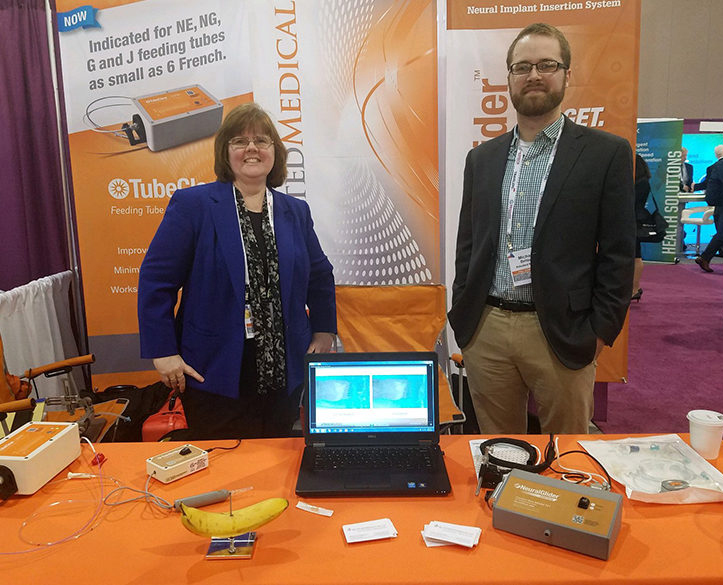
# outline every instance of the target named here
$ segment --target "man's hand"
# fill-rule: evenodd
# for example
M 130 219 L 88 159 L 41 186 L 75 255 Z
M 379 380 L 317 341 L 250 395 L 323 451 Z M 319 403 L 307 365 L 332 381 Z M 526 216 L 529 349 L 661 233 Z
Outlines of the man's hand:
M 153 359 L 153 365 L 160 375 L 163 383 L 173 390 L 177 390 L 181 393 L 185 391 L 185 375 L 189 375 L 200 382 L 204 382 L 204 378 L 184 361 L 180 355 L 172 355 Z
M 317 332 L 312 335 L 312 339 L 306 353 L 326 353 L 330 352 L 335 338 L 335 334 L 326 332 Z

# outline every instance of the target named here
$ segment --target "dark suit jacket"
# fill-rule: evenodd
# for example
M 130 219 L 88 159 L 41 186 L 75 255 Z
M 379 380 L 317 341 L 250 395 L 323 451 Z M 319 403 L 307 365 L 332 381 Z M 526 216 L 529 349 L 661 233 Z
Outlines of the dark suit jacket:
M 178 354 L 206 379 L 203 384 L 187 377 L 191 387 L 229 396 L 237 396 L 245 336 L 244 329 L 245 289 L 244 258 L 233 187 L 230 183 L 216 182 L 176 191 L 170 201 L 163 219 L 150 245 L 140 270 L 138 294 L 138 313 L 142 358 L 152 358 Z M 278 253 L 287 368 L 287 391 L 292 392 L 303 380 L 303 358 L 314 332 L 336 332 L 336 316 L 334 282 L 331 265 L 321 248 L 314 230 L 309 208 L 304 201 L 273 190 L 273 220 Z M 173 314 L 178 290 L 183 287 L 181 303 L 175 320 Z
M 690 188 L 693 182 L 693 175 L 694 171 L 692 163 L 684 162 L 687 174 L 687 180 L 684 182 L 680 180 L 680 185 L 679 190 L 682 191 L 684 185 Z
M 718 207 L 723 206 L 723 157 L 707 168 L 705 179 L 701 182 L 695 184 L 696 190 L 704 190 L 706 203 L 709 205 Z
M 578 369 L 590 363 L 594 357 L 597 336 L 611 346 L 622 327 L 631 295 L 635 245 L 634 187 L 631 149 L 626 140 L 610 134 L 580 126 L 566 119 L 547 185 L 542 198 L 532 246 L 532 286 L 537 311 L 545 337 L 562 363 L 572 369 Z M 459 345 L 463 348 L 470 342 L 478 325 L 494 276 L 500 226 L 501 192 L 507 157 L 513 134 L 509 132 L 471 150 L 466 161 L 463 196 L 456 249 L 456 272 L 449 320 Z

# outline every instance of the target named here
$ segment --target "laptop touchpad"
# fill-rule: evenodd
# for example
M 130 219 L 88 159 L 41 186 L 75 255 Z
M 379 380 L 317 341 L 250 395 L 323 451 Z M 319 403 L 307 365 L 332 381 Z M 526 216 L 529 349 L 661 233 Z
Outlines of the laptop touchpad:
M 369 489 L 391 487 L 391 478 L 389 474 L 382 473 L 376 474 L 370 474 L 349 472 L 345 474 L 344 484 L 346 488 L 355 489 Z

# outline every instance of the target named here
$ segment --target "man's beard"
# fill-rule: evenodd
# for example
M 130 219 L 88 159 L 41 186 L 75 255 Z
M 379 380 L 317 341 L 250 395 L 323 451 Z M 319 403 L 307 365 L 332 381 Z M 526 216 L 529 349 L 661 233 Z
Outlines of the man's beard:
M 520 91 L 515 93 L 510 92 L 512 102 L 517 112 L 525 116 L 538 116 L 546 114 L 558 107 L 561 103 L 565 94 L 564 85 L 559 91 L 549 91 L 545 93 L 537 93 L 533 95 Z

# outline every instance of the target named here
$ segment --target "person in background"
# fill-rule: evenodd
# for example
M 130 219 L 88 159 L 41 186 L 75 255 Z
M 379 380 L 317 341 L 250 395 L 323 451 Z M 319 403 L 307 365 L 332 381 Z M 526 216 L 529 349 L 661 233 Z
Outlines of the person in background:
M 700 183 L 693 183 L 692 190 L 705 190 L 705 199 L 707 204 L 714 207 L 713 215 L 716 232 L 703 252 L 694 260 L 704 272 L 715 272 L 710 266 L 710 262 L 715 254 L 723 249 L 723 144 L 715 147 L 714 151 L 717 161 L 707 168 L 705 179 Z
M 636 217 L 640 218 L 645 209 L 646 203 L 651 190 L 650 185 L 651 174 L 648 166 L 645 160 L 638 154 L 636 154 L 635 163 L 635 205 Z M 643 290 L 640 286 L 641 278 L 644 266 L 641 251 L 641 242 L 636 237 L 634 274 L 632 295 L 631 299 L 639 302 L 643 294 Z
M 632 152 L 626 139 L 575 124 L 561 114 L 561 105 L 570 77 L 570 46 L 563 34 L 550 24 L 536 23 L 523 29 L 508 49 L 507 60 L 509 93 L 518 118 L 514 130 L 477 146 L 467 156 L 457 238 L 455 275 L 449 320 L 463 354 L 475 411 L 483 434 L 526 433 L 528 394 L 533 393 L 543 433 L 587 433 L 592 415 L 596 360 L 605 345 L 611 345 L 622 328 L 630 301 L 634 267 L 635 227 Z
M 166 386 L 180 392 L 189 427 L 189 438 L 204 439 L 288 436 L 299 412 L 305 352 L 330 352 L 336 329 L 335 293 L 332 266 L 320 247 L 307 203 L 276 190 L 286 179 L 287 152 L 268 114 L 254 103 L 245 103 L 227 114 L 214 140 L 216 182 L 175 191 L 143 262 L 139 274 L 138 305 L 141 357 L 151 359 Z M 174 314 L 179 290 L 181 295 L 178 311 Z
M 685 148 L 681 148 L 681 173 L 679 190 L 683 192 L 693 192 L 692 188 L 694 173 L 693 165 L 687 162 L 688 150 Z
M 681 169 L 679 191 L 687 193 L 693 191 L 692 186 L 694 174 L 693 164 L 687 162 L 688 150 L 685 148 L 681 148 Z M 685 234 L 684 224 L 679 224 L 679 247 L 681 252 L 685 252 L 686 247 L 685 242 Z M 679 206 L 684 206 L 684 202 L 679 202 Z

